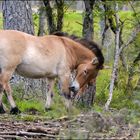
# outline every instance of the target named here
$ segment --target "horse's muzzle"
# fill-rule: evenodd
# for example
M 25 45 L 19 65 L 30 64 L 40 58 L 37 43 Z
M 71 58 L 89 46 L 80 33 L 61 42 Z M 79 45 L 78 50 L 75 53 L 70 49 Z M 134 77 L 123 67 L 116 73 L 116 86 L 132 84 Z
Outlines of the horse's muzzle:
M 72 82 L 69 88 L 69 90 L 75 93 L 77 93 L 79 89 L 79 84 L 76 80 Z

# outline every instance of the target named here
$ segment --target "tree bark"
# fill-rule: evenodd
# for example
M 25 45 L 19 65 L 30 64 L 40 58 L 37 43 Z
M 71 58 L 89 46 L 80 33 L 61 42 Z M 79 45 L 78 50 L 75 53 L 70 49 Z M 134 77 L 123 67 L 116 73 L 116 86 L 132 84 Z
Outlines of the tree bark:
M 31 1 L 24 0 L 22 1 L 18 1 L 4 0 L 2 4 L 3 14 L 4 21 L 3 23 L 4 29 L 10 29 L 22 31 L 30 34 L 34 35 L 34 29 L 32 16 Z M 36 90 L 34 89 L 38 89 L 38 85 L 41 85 L 39 81 L 38 83 L 39 80 L 34 80 L 21 77 L 15 74 L 13 79 L 13 83 L 17 84 L 18 83 L 24 83 L 24 91 L 27 95 L 27 92 L 32 92 Z
M 30 34 L 34 34 L 34 29 L 32 17 L 32 13 L 30 1 L 18 1 L 4 0 L 3 3 L 2 7 L 3 9 L 4 25 L 3 23 L 4 29 L 10 29 L 22 31 Z

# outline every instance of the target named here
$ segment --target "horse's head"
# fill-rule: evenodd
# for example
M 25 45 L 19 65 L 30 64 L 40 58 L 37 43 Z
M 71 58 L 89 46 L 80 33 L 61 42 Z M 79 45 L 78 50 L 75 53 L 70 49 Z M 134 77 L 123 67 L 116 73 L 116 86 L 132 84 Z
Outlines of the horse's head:
M 97 75 L 100 68 L 98 68 L 98 62 L 99 64 L 97 57 L 94 57 L 93 60 L 85 62 L 85 63 L 79 65 L 77 69 L 75 78 L 71 84 L 70 86 L 70 90 L 74 92 L 79 92 L 77 91 L 85 85 L 87 84 L 92 80 L 90 79 L 95 79 Z

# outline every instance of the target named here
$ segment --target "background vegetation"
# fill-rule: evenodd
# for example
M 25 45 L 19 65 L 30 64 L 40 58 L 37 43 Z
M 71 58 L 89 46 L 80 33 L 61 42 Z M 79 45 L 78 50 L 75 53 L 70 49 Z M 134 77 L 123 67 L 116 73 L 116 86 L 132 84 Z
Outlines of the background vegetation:
M 20 87 L 14 87 L 14 94 L 17 104 L 22 112 L 31 114 L 32 115 L 36 114 L 44 116 L 50 119 L 51 118 L 56 118 L 62 116 L 67 115 L 67 111 L 66 111 L 62 101 L 61 97 L 58 92 L 57 87 L 54 89 L 56 93 L 55 93 L 53 106 L 51 111 L 47 112 L 45 112 L 44 108 L 45 100 L 43 100 L 43 97 L 34 97 L 36 96 L 31 97 L 28 94 L 27 100 L 26 100 L 21 97 L 20 96 L 25 93 L 22 92 L 24 92 Z M 133 112 L 135 111 L 133 110 L 140 112 L 140 104 L 138 100 L 140 99 L 139 90 L 137 86 L 139 79 L 139 75 L 136 73 L 132 81 L 132 89 L 130 93 L 126 90 L 126 85 L 128 78 L 128 72 L 130 71 L 125 71 L 122 67 L 119 71 L 119 78 L 118 85 L 115 87 L 114 92 L 113 99 L 111 103 L 111 108 L 118 110 L 124 108 L 126 108 Z M 96 91 L 96 96 L 93 107 L 92 108 L 93 110 L 102 111 L 107 100 L 108 96 L 109 84 L 110 84 L 111 72 L 112 63 L 114 61 L 106 62 L 106 64 L 111 68 L 107 69 L 103 69 L 99 74 L 96 85 L 97 90 Z M 64 16 L 64 25 L 63 30 L 64 32 L 68 32 L 70 34 L 74 34 L 78 36 L 82 36 L 82 25 L 78 24 L 82 21 L 82 13 L 79 13 L 75 11 L 67 11 Z M 102 13 L 95 13 L 95 19 L 94 28 L 96 36 L 95 37 L 97 42 L 99 43 L 101 42 L 100 25 L 100 16 L 98 16 Z M 126 17 L 131 21 L 134 20 L 133 11 L 120 11 L 119 15 L 122 20 Z M 124 31 L 123 31 L 125 34 L 124 38 L 126 38 L 130 35 L 132 28 L 133 25 L 129 21 L 124 27 Z M 38 28 L 39 16 L 35 13 L 33 16 L 35 28 L 36 34 L 38 30 Z M 134 56 L 136 54 L 134 46 L 132 45 L 129 49 L 125 51 L 128 58 L 128 63 L 131 58 L 129 56 L 131 51 L 133 51 Z M 81 111 L 86 109 L 81 106 L 79 107 L 81 108 L 74 107 L 73 113 L 71 114 L 77 114 Z M 106 48 L 102 48 L 103 50 L 104 56 L 106 56 Z M 2 28 L 2 15 L 0 15 L 1 16 L 0 25 L 1 30 Z M 34 119 L 31 117 L 26 117 L 23 119 Z M 135 113 L 139 116 L 136 117 L 139 117 L 140 113 Z M 139 45 L 136 49 L 140 49 Z M 113 58 L 113 54 L 109 57 Z M 139 38 L 136 42 L 137 43 L 139 42 Z

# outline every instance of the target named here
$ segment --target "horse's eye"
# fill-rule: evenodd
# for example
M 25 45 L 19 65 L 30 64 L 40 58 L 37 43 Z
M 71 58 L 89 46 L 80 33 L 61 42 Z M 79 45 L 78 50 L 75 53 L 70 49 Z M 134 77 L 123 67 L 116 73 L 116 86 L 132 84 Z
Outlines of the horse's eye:
M 84 75 L 87 75 L 87 70 L 84 70 Z

